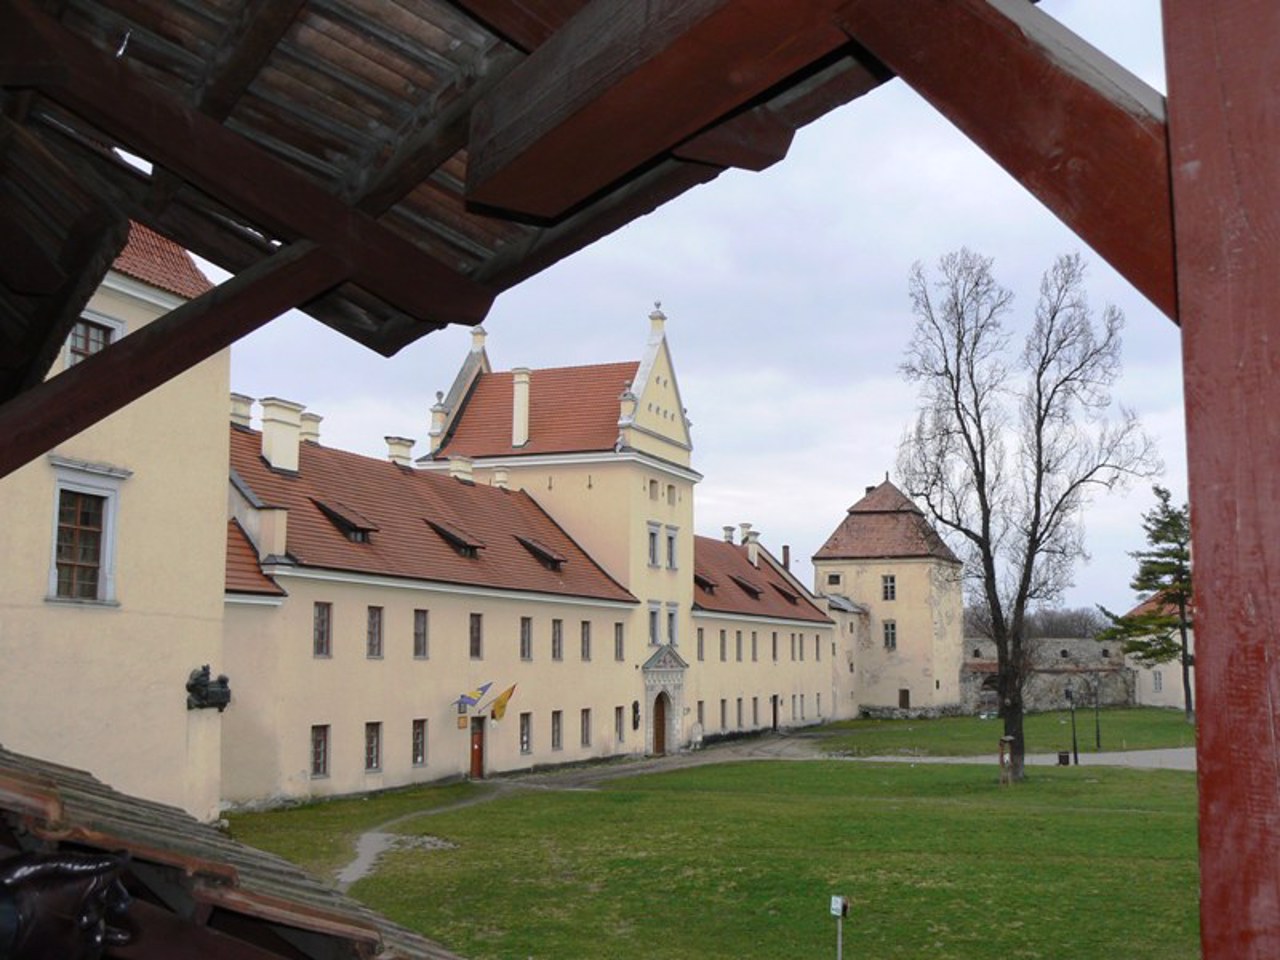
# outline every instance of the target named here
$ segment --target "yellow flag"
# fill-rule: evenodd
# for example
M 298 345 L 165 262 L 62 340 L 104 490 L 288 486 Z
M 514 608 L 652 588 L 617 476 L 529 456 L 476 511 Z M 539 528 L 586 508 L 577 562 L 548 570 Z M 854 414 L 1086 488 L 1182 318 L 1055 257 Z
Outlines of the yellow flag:
M 490 715 L 493 720 L 500 720 L 504 716 L 507 705 L 517 687 L 515 683 L 498 696 L 493 702 Z

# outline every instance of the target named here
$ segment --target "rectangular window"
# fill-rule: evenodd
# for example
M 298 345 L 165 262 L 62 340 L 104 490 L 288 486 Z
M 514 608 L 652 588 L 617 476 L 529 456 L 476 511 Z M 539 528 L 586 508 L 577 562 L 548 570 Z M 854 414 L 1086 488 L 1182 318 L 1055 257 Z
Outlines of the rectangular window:
M 551 716 L 551 750 L 558 751 L 562 749 L 562 711 L 558 710 L 553 710 Z
M 820 635 L 815 634 L 814 639 L 814 661 L 820 661 Z
M 651 601 L 648 613 L 649 617 L 649 641 L 651 645 L 658 645 L 660 642 L 660 609 L 658 604 Z
M 668 604 L 667 611 L 667 633 L 668 643 L 673 646 L 676 646 L 678 641 L 677 631 L 678 619 L 678 607 L 674 604 Z
M 313 609 L 313 657 L 330 657 L 332 653 L 332 604 L 328 602 L 315 602 Z
M 802 632 L 798 634 L 797 639 L 798 658 L 802 663 L 805 659 L 804 636 Z
M 1152 674 L 1153 692 L 1160 693 L 1163 689 L 1163 681 L 1162 672 L 1159 670 L 1154 670 Z
M 704 628 L 698 627 L 696 631 L 696 657 L 698 661 L 704 661 Z
M 896 577 L 892 574 L 886 574 L 882 576 L 882 600 L 887 601 L 892 601 L 896 599 Z
M 676 488 L 674 484 L 668 484 L 666 488 L 667 500 L 668 505 L 674 506 L 676 503 Z
M 816 715 L 820 718 L 822 715 L 821 697 L 821 693 L 815 693 L 816 705 Z
M 805 719 L 805 695 L 801 693 L 800 698 L 800 715 L 802 720 Z
M 429 659 L 429 611 L 424 609 L 414 609 L 413 655 L 415 659 Z
M 624 624 L 621 622 L 614 622 L 614 654 L 615 660 L 620 662 L 625 660 L 625 641 Z
M 752 707 L 752 727 L 759 727 L 759 704 L 758 697 L 753 696 L 751 701 Z
M 469 619 L 469 654 L 471 660 L 480 660 L 483 656 L 483 615 L 479 613 L 471 613 Z
M 741 630 L 737 630 L 735 637 L 735 657 L 737 662 L 742 662 L 743 658 L 743 636 Z
M 368 606 L 367 611 L 367 623 L 366 654 L 367 658 L 380 659 L 383 655 L 383 608 L 379 606 Z
M 524 712 L 519 715 L 519 745 L 521 754 L 526 755 L 532 753 L 532 713 Z
M 771 640 L 771 653 L 773 662 L 778 662 L 778 635 L 776 631 L 773 630 Z
M 659 528 L 658 524 L 650 522 L 647 529 L 648 559 L 648 565 L 655 568 L 659 566 Z
M 758 636 L 756 631 L 752 631 L 751 636 L 751 658 L 752 662 L 758 662 Z
M 719 632 L 719 657 L 721 662 L 727 662 L 727 637 L 726 630 L 722 629 Z
M 727 729 L 727 699 L 721 698 L 719 702 L 720 712 L 720 729 Z
M 74 365 L 105 348 L 113 339 L 113 329 L 109 326 L 82 318 L 74 324 L 68 342 L 69 353 L 68 366 Z
M 696 704 L 696 709 L 697 723 L 705 729 L 705 702 L 702 700 L 698 700 Z
M 614 713 L 616 742 L 621 745 L 624 741 L 625 733 L 625 716 L 624 707 L 616 705 Z
M 743 698 L 739 697 L 736 700 L 736 725 L 740 730 L 743 726 L 744 719 L 743 708 Z
M 558 661 L 563 660 L 563 621 L 560 619 L 553 619 L 551 627 L 551 655 L 553 660 Z
M 311 726 L 311 774 L 313 778 L 327 777 L 329 773 L 329 737 L 330 727 L 326 725 Z
M 666 527 L 666 564 L 669 569 L 677 569 L 677 529 L 670 527 Z
M 532 659 L 533 640 L 532 617 L 521 617 L 519 631 L 519 651 L 520 659 L 527 661 Z
M 60 492 L 56 546 L 56 597 L 72 599 L 100 599 L 100 573 L 105 528 L 106 498 L 63 488 Z
M 382 739 L 382 724 L 378 722 L 366 722 L 365 727 L 365 771 L 370 772 L 381 771 Z
M 416 767 L 427 766 L 427 720 L 422 718 L 412 720 L 412 765 Z
M 790 635 L 790 658 L 793 663 L 796 659 L 796 641 L 795 634 L 793 631 Z
M 580 648 L 581 660 L 586 661 L 591 661 L 591 621 L 581 621 L 580 634 Z
M 791 715 L 793 721 L 798 719 L 797 698 L 796 694 L 791 694 Z
M 841 574 L 837 573 L 828 573 L 826 580 L 828 586 L 839 586 L 841 583 Z
M 591 710 L 588 708 L 582 708 L 580 718 L 580 738 L 581 746 L 588 747 L 591 745 Z
M 896 650 L 897 641 L 896 626 L 896 621 L 885 621 L 883 624 L 883 644 L 885 649 L 892 650 Z

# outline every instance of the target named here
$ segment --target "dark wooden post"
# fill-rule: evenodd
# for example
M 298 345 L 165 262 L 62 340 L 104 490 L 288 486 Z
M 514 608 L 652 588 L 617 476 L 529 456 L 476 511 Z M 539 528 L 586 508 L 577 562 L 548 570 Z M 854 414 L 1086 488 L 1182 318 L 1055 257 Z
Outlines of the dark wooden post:
M 1205 960 L 1258 960 L 1280 957 L 1280 460 L 1280 184 L 1276 166 L 1280 136 L 1280 7 L 1271 0 L 1164 0 L 1164 15 L 1178 304 L 1183 336 L 1190 494 L 1196 570 L 1196 676 L 1199 719 L 1200 840 L 1202 949 Z

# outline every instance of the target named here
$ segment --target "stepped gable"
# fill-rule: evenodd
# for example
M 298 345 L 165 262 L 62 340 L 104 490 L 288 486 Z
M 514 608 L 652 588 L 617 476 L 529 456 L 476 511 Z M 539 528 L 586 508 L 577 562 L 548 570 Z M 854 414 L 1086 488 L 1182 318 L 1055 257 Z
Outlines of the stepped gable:
M 288 509 L 287 548 L 289 559 L 302 566 L 481 587 L 628 602 L 636 599 L 592 560 L 526 493 L 472 483 L 302 441 L 297 474 L 273 471 L 261 456 L 261 433 L 235 425 L 231 429 L 231 469 L 261 503 Z M 520 537 L 544 546 L 561 561 L 547 560 L 523 544 Z M 368 539 L 359 543 L 348 536 L 354 516 Z
M 262 572 L 257 552 L 246 533 L 236 520 L 232 519 L 228 521 L 226 559 L 225 588 L 227 593 L 249 594 L 273 596 L 285 596 L 286 592 L 271 578 Z
M 761 556 L 758 568 L 749 561 L 748 546 L 708 537 L 695 536 L 694 547 L 695 562 L 694 607 L 699 610 L 745 616 L 807 621 L 824 624 L 831 623 L 830 618 L 814 604 L 805 590 L 797 588 L 766 556 L 765 548 L 757 546 Z
M 813 560 L 932 558 L 953 563 L 960 562 L 915 504 L 892 483 L 887 480 L 867 491 L 866 495 L 849 509 L 846 517 L 814 556 Z
M 87 772 L 0 749 L 0 862 L 22 851 L 5 838 L 24 837 L 24 846 L 47 852 L 97 853 L 129 856 L 123 878 L 132 896 L 127 920 L 135 935 L 134 945 L 108 951 L 109 956 L 349 958 L 378 956 L 379 960 L 461 960 L 438 944 L 395 924 L 280 857 L 242 844 L 177 808 L 119 793 Z M 208 919 L 192 920 L 191 913 Z
M 194 299 L 213 288 L 213 284 L 201 273 L 188 253 L 179 246 L 161 235 L 138 223 L 131 222 L 127 243 L 113 264 L 113 269 L 130 277 L 186 299 Z
M 634 381 L 640 364 L 632 362 L 532 370 L 530 375 L 528 442 L 517 448 L 512 444 L 513 378 L 511 371 L 480 373 L 444 442 L 432 458 L 439 460 L 460 454 L 474 458 L 502 456 L 612 451 L 618 437 L 619 399 L 625 387 Z

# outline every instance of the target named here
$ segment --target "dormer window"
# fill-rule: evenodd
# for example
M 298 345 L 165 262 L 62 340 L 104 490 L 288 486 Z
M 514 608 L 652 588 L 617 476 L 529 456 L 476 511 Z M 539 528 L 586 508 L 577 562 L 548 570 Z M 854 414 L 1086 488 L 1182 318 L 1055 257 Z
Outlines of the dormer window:
M 703 573 L 695 572 L 694 576 L 695 584 L 701 589 L 712 595 L 718 585 L 717 581 Z
M 547 545 L 535 538 L 516 535 L 516 539 L 546 568 L 558 572 L 567 559 Z
M 798 604 L 799 596 L 779 583 L 771 583 L 772 588 L 789 603 L 793 605 Z
M 459 528 L 443 521 L 424 519 L 426 523 L 461 556 L 471 559 L 477 558 L 479 550 L 484 548 L 485 544 Z
M 751 581 L 735 574 L 730 574 L 732 580 L 754 599 L 759 599 L 763 592 L 762 588 Z
M 323 501 L 312 498 L 312 502 L 349 541 L 356 543 L 370 543 L 371 534 L 379 529 L 377 525 L 354 509 L 337 501 Z

